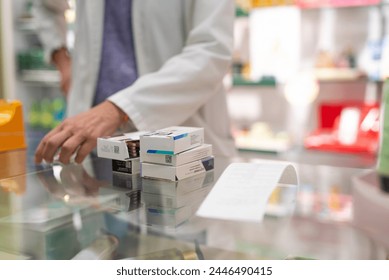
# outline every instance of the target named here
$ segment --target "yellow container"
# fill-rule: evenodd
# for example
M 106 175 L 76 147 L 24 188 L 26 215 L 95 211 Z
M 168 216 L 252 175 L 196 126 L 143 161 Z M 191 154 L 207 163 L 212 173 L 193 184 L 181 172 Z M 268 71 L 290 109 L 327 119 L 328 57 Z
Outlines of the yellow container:
M 12 101 L 8 102 L 4 100 L 0 99 L 0 152 L 18 149 L 22 149 L 26 148 L 25 134 L 24 127 L 22 105 L 21 101 Z

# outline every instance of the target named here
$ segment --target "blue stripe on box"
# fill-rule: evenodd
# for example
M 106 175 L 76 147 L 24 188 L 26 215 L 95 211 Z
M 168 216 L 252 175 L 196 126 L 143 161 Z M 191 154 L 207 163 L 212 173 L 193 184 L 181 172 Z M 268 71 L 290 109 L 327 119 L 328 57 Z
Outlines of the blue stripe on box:
M 170 155 L 174 155 L 173 151 L 156 150 L 147 150 L 147 153 L 152 154 L 159 154 Z
M 185 134 L 178 135 L 174 137 L 173 136 L 173 140 L 177 140 L 188 136 L 188 133 L 183 133 Z

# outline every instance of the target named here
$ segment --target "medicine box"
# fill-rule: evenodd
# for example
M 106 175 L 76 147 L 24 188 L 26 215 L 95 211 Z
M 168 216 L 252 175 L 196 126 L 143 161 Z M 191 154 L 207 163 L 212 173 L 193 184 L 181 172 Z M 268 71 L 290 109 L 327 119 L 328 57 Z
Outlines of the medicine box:
M 126 133 L 120 136 L 108 137 L 102 137 L 97 139 L 97 153 L 98 157 L 120 160 L 124 161 L 133 158 L 139 157 L 140 144 L 139 141 L 142 134 L 147 132 L 138 132 Z
M 159 179 L 163 179 L 173 181 L 184 179 L 198 174 L 204 173 L 207 171 L 214 169 L 214 157 L 212 156 L 206 158 L 188 163 L 183 165 L 177 166 L 170 166 L 158 164 L 146 163 L 141 163 L 142 170 L 141 175 L 142 177 Z
M 140 142 L 141 148 L 143 153 L 152 154 L 173 155 L 199 146 L 204 143 L 204 128 L 172 126 L 167 128 L 144 134 L 140 136 Z
M 140 154 L 140 161 L 143 162 L 153 163 L 174 166 L 182 165 L 187 163 L 205 158 L 212 155 L 212 145 L 208 144 L 204 144 L 200 146 L 177 154 L 172 155 L 160 154 L 155 154 L 143 152 L 141 149 Z
M 139 157 L 137 158 L 136 158 L 124 161 L 118 160 L 112 160 L 112 171 L 114 172 L 118 172 L 128 174 L 139 174 L 140 172 L 140 161 Z

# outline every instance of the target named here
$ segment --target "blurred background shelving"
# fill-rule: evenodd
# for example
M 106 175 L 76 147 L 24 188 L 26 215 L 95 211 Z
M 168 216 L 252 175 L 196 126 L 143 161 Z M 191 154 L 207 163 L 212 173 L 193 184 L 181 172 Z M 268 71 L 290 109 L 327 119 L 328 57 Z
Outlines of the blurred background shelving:
M 13 1 L 5 0 L 3 5 L 8 5 L 8 12 L 11 12 L 10 19 L 7 23 L 7 28 L 10 35 L 12 48 L 14 75 L 8 75 L 8 79 L 13 84 L 14 92 L 9 92 L 4 98 L 13 99 L 19 99 L 23 104 L 23 109 L 27 142 L 30 144 L 28 148 L 34 149 L 36 145 L 48 131 L 56 126 L 65 118 L 66 106 L 66 101 L 60 89 L 60 75 L 53 65 L 48 62 L 45 58 L 43 49 L 37 31 L 39 24 L 33 14 L 33 0 L 23 0 Z M 67 45 L 70 50 L 72 48 L 74 39 L 74 22 L 75 16 L 74 1 L 68 1 L 70 9 L 66 16 L 69 28 L 67 36 Z
M 229 88 L 228 101 L 237 146 L 244 155 L 268 157 L 263 151 L 275 158 L 299 157 L 303 160 L 316 156 L 319 162 L 328 163 L 328 159 L 344 156 L 370 158 L 365 163 L 374 164 L 376 151 L 378 144 L 378 115 L 383 79 L 388 73 L 387 19 L 389 15 L 387 4 L 378 0 L 357 1 L 347 0 L 307 1 L 303 0 L 289 1 L 272 1 L 236 0 L 235 41 L 233 64 L 229 81 L 225 81 Z M 321 113 L 326 106 L 343 107 L 335 117 Z M 312 135 L 327 145 L 307 145 Z M 361 136 L 361 124 L 369 123 L 368 137 Z M 369 149 L 352 149 L 362 141 L 368 141 Z M 351 126 L 356 125 L 354 132 L 341 125 L 346 119 Z M 327 123 L 333 118 L 333 127 L 322 129 L 322 124 Z M 370 120 L 366 119 L 364 113 L 367 107 Z

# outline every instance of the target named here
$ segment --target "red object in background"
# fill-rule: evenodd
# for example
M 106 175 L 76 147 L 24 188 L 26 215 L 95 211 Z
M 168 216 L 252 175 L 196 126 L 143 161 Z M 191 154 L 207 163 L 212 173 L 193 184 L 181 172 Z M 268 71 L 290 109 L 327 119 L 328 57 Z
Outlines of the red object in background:
M 349 103 L 324 103 L 320 105 L 318 113 L 318 128 L 305 138 L 304 145 L 307 149 L 312 149 L 348 153 L 365 153 L 374 154 L 377 152 L 379 143 L 379 103 L 367 104 L 359 102 L 351 102 Z M 356 131 L 355 139 L 352 143 L 344 144 L 340 139 L 339 123 L 340 123 L 343 110 L 351 108 L 359 111 L 358 131 Z
M 296 5 L 301 8 L 311 8 L 332 7 L 344 7 L 355 6 L 376 5 L 378 4 L 382 1 L 378 0 L 296 0 Z

